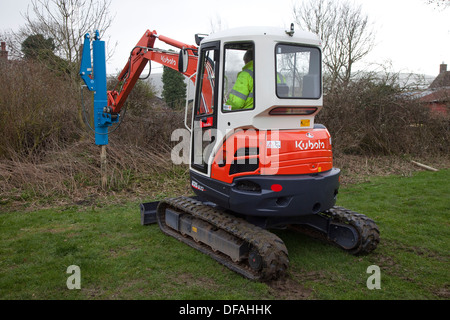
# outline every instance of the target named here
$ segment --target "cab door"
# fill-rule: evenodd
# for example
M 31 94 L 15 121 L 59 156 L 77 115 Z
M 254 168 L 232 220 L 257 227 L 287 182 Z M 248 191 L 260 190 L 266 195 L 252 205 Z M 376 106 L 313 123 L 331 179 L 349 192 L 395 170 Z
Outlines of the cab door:
M 218 85 L 220 41 L 203 44 L 200 49 L 196 85 L 195 103 L 193 111 L 193 120 L 191 140 L 191 168 L 206 174 L 208 171 L 208 161 L 217 139 L 217 109 Z

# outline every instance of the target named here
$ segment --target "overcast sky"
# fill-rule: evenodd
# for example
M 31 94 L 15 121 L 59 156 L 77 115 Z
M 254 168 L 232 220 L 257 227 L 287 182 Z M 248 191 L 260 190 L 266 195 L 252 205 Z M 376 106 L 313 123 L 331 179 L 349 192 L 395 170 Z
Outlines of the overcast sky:
M 211 33 L 211 22 L 217 26 L 219 19 L 223 27 L 231 28 L 245 26 L 276 26 L 287 28 L 293 20 L 293 5 L 302 0 L 166 0 L 162 1 L 148 0 L 112 0 L 110 11 L 114 17 L 113 25 L 103 37 L 110 36 L 112 41 L 118 43 L 113 57 L 107 64 L 108 73 L 114 73 L 123 67 L 127 60 L 130 51 L 147 29 L 155 30 L 160 34 L 187 43 L 194 43 L 194 33 Z M 391 71 L 410 72 L 434 76 L 438 74 L 440 64 L 444 62 L 450 65 L 450 8 L 438 11 L 435 6 L 426 4 L 426 0 L 351 0 L 356 4 L 361 4 L 363 12 L 367 14 L 373 23 L 376 34 L 376 46 L 363 62 L 377 64 L 392 63 Z M 0 0 L 0 31 L 16 30 L 25 23 L 21 14 L 25 13 L 31 0 Z M 157 41 L 154 46 L 167 48 Z M 152 64 L 154 70 L 157 64 Z

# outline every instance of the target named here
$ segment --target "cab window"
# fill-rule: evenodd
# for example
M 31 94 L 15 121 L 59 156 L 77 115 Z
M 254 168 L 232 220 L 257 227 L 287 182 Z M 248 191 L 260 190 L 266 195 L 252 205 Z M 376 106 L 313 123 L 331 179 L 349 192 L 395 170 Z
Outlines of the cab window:
M 278 44 L 276 47 L 276 73 L 275 77 L 276 85 L 276 93 L 279 98 L 293 98 L 316 99 L 320 98 L 321 94 L 321 73 L 320 50 L 315 47 L 310 47 L 288 44 Z
M 214 110 L 215 78 L 215 66 L 217 59 L 218 61 L 216 48 L 213 48 L 202 51 L 201 58 L 201 68 L 198 73 L 198 77 L 197 82 L 200 85 L 197 88 L 197 102 L 196 115 L 206 115 L 213 114 Z
M 238 43 L 230 43 L 225 45 L 224 58 L 223 100 L 222 107 L 222 112 L 240 111 L 252 109 L 254 108 L 254 81 L 255 77 L 254 60 L 254 42 L 240 42 Z

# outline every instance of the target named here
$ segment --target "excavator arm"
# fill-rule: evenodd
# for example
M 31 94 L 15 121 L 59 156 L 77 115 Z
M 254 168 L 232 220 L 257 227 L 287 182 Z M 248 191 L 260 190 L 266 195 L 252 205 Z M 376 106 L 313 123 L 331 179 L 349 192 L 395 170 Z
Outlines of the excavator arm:
M 185 44 L 181 42 L 162 35 L 158 35 L 156 31 L 147 30 L 132 50 L 128 61 L 123 69 L 117 77 L 118 84 L 114 90 L 107 91 L 106 60 L 104 41 L 100 40 L 99 32 L 96 31 L 92 44 L 93 59 L 91 63 L 91 52 L 90 47 L 91 41 L 89 33 L 85 35 L 80 68 L 80 75 L 89 90 L 94 92 L 94 124 L 95 140 L 97 145 L 104 145 L 108 144 L 108 127 L 119 121 L 119 114 L 127 98 L 140 76 L 146 65 L 150 61 L 154 61 L 180 72 L 191 79 L 195 84 L 195 76 L 198 59 L 197 46 Z M 154 46 L 156 39 L 179 49 L 179 53 L 155 48 Z
M 180 72 L 189 78 L 196 72 L 197 62 L 197 47 L 193 45 L 188 45 L 162 35 L 157 35 L 156 31 L 151 31 L 147 30 L 131 52 L 129 60 L 117 78 L 122 87 L 119 91 L 113 90 L 108 92 L 108 105 L 111 109 L 111 113 L 119 113 L 124 103 L 135 84 L 139 78 L 148 61 L 154 61 Z M 188 57 L 189 61 L 183 62 L 188 65 L 186 70 L 182 70 L 181 62 L 183 55 L 174 52 L 155 49 L 154 45 L 156 38 L 172 46 L 183 50 L 184 56 Z M 195 82 L 195 77 L 190 78 Z

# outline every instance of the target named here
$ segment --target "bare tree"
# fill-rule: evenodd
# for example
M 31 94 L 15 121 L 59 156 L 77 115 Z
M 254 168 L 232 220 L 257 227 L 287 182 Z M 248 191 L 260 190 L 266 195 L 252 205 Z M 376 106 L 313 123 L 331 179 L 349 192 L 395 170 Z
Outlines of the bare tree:
M 450 1 L 446 0 L 425 0 L 426 4 L 435 6 L 435 8 L 440 10 L 444 10 L 448 8 L 450 8 Z
M 359 61 L 371 51 L 374 45 L 374 32 L 367 16 L 362 11 L 361 6 L 354 7 L 347 1 L 338 2 L 334 0 L 310 0 L 302 2 L 300 5 L 294 5 L 294 18 L 297 24 L 303 29 L 316 33 L 322 39 L 323 55 L 323 61 L 325 66 L 326 72 L 331 88 L 339 84 L 347 85 L 353 76 L 353 68 L 355 63 Z
M 111 25 L 112 19 L 109 13 L 109 7 L 111 0 L 31 0 L 31 14 L 29 9 L 24 16 L 26 20 L 26 25 L 21 29 L 17 35 L 23 39 L 28 36 L 40 34 L 49 39 L 53 39 L 55 46 L 55 54 L 66 61 L 71 66 L 76 75 L 80 60 L 80 51 L 83 40 L 86 33 L 92 33 L 96 30 L 99 30 L 102 36 Z

